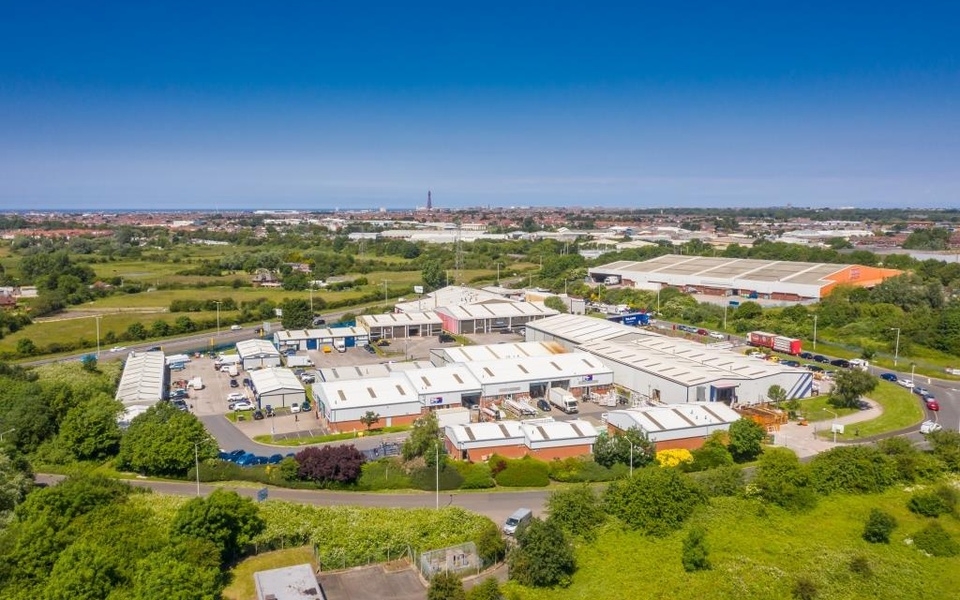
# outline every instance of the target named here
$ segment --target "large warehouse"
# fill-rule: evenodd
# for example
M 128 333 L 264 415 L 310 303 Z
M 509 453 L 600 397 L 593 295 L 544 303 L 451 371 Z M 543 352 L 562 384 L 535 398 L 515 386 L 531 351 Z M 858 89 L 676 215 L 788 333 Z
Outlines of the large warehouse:
M 305 399 L 305 390 L 302 384 L 291 370 L 283 368 L 266 368 L 251 371 L 249 375 L 255 395 L 261 407 L 269 405 L 275 407 L 287 407 L 293 404 L 301 404 Z
M 828 295 L 837 285 L 851 285 L 861 287 L 873 287 L 888 278 L 902 274 L 901 270 L 845 264 L 811 263 L 718 257 L 696 257 L 670 254 L 644 261 L 619 261 L 588 269 L 588 274 L 595 282 L 602 283 L 611 277 L 616 278 L 624 285 L 647 290 L 658 290 L 669 287 L 681 289 L 689 293 L 797 302 L 807 300 L 818 300 Z
M 668 449 L 681 448 L 692 450 L 702 446 L 707 437 L 716 431 L 728 431 L 731 424 L 742 418 L 737 412 L 722 404 L 710 403 L 693 403 L 676 406 L 662 406 L 623 410 L 617 410 L 607 413 L 606 422 L 612 435 L 635 428 L 643 432 L 654 445 L 657 451 Z
M 703 401 L 735 404 L 756 404 L 766 402 L 768 389 L 775 384 L 786 390 L 788 399 L 809 397 L 813 389 L 813 374 L 805 369 L 789 367 L 683 339 L 659 335 L 651 331 L 576 315 L 561 315 L 531 324 L 526 328 L 527 339 L 543 342 L 552 341 L 593 355 L 613 371 L 615 381 L 621 392 L 635 403 L 646 402 L 681 403 Z
M 367 330 L 370 340 L 436 336 L 442 332 L 442 322 L 439 316 L 430 310 L 425 312 L 412 312 L 402 313 L 398 312 L 382 314 L 364 315 L 357 317 L 357 324 Z
M 548 308 L 541 302 L 515 302 L 502 300 L 482 303 L 440 307 L 435 311 L 443 323 L 443 329 L 453 334 L 468 334 L 506 332 L 519 328 L 529 322 L 559 314 L 556 310 Z
M 126 406 L 133 405 L 152 405 L 163 399 L 167 388 L 167 371 L 164 352 L 159 351 L 152 351 L 139 353 L 131 352 L 125 363 L 115 398 Z
M 333 431 L 362 431 L 367 427 L 359 420 L 370 411 L 379 417 L 376 427 L 408 425 L 421 415 L 422 407 L 419 397 L 403 372 L 386 377 L 321 382 L 312 386 L 313 395 L 316 401 L 318 414 L 324 423 Z

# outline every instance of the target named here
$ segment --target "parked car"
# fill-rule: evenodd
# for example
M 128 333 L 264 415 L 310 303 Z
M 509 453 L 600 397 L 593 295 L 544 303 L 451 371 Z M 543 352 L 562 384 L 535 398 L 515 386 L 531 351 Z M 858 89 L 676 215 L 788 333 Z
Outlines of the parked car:
M 818 363 L 830 363 L 830 359 L 828 357 L 821 355 L 815 355 L 813 358 L 814 361 Z
M 176 399 L 172 403 L 177 409 L 185 412 L 189 410 L 187 403 L 181 399 Z
M 271 464 L 276 464 L 280 463 L 283 459 L 284 458 L 282 454 L 273 454 L 275 455 L 271 455 L 268 459 L 268 463 Z
M 933 397 L 925 399 L 927 409 L 935 412 L 940 410 L 939 404 Z
M 230 379 L 230 384 L 229 384 L 231 388 L 238 388 L 239 386 L 239 382 L 235 379 Z
M 301 412 L 301 408 L 299 403 L 294 403 L 292 404 L 291 405 L 291 413 L 297 413 Z
M 267 417 L 273 417 L 275 416 L 275 412 L 272 406 L 273 405 L 266 405 L 265 408 L 265 412 Z
M 376 341 L 376 345 L 380 347 L 385 347 L 390 345 L 389 341 L 385 339 L 381 339 Z
M 455 339 L 452 335 L 445 333 L 441 333 L 438 338 L 440 343 L 444 343 L 453 342 L 455 341 Z
M 822 373 L 824 372 L 824 368 L 817 365 L 808 364 L 806 367 L 809 371 L 816 373 Z
M 550 404 L 547 400 L 543 399 L 539 399 L 537 402 L 537 407 L 542 411 L 547 412 L 552 410 Z
M 253 411 L 253 419 L 256 420 L 263 420 L 265 417 L 263 410 L 257 409 Z
M 710 332 L 708 337 L 719 340 L 723 340 L 726 338 L 725 334 L 718 332 Z
M 251 453 L 246 453 L 246 452 L 234 461 L 237 464 L 241 466 L 251 466 L 257 464 L 257 456 Z
M 243 326 L 236 324 L 233 325 L 231 325 L 230 329 L 235 331 L 236 330 L 241 330 Z
M 887 381 L 896 383 L 899 380 L 896 374 L 888 372 L 880 374 L 880 378 Z
M 913 393 L 914 393 L 922 397 L 930 396 L 931 394 L 928 389 L 921 386 L 916 386 L 912 389 Z
M 814 354 L 810 352 L 805 351 L 798 354 L 801 359 L 809 360 L 813 360 L 814 356 Z
M 830 361 L 830 365 L 843 368 L 850 368 L 850 364 L 851 364 L 848 360 L 844 359 L 835 359 Z
M 304 374 L 300 376 L 302 383 L 307 384 L 313 384 L 315 381 L 315 376 L 311 374 Z
M 801 365 L 802 364 L 798 361 L 790 359 L 791 360 L 781 360 L 780 363 L 781 365 L 791 367 L 800 367 Z
M 227 397 L 227 401 L 238 401 L 245 400 L 246 398 L 245 394 L 240 392 L 231 392 Z
M 255 406 L 249 401 L 245 400 L 244 401 L 234 402 L 228 405 L 229 410 L 240 411 L 255 410 Z
M 121 346 L 117 346 L 110 349 L 110 352 L 113 353 L 121 352 L 127 349 L 126 348 L 126 347 Z
M 871 407 L 870 403 L 865 400 L 861 400 L 863 399 L 857 401 L 857 408 L 860 410 L 867 410 L 871 408 Z
M 938 423 L 931 420 L 927 420 L 922 423 L 920 427 L 920 434 L 927 434 L 942 430 L 942 426 Z
M 374 347 L 370 345 L 367 345 L 364 347 L 367 352 L 372 354 L 376 354 L 376 350 Z
M 913 380 L 909 379 L 898 379 L 897 382 L 900 385 L 908 389 L 912 389 L 914 387 L 914 383 Z

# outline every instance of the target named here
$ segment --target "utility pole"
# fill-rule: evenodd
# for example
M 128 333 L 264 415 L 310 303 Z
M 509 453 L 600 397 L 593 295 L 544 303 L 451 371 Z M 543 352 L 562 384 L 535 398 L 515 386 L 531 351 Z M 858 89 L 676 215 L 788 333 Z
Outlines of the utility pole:
M 896 331 L 895 355 L 894 362 L 894 366 L 896 367 L 898 363 L 900 333 L 901 329 L 899 328 L 890 328 Z
M 383 280 L 384 292 L 384 306 L 386 307 L 388 303 L 388 295 L 387 280 Z
M 213 301 L 216 305 L 216 311 L 217 331 L 217 335 L 219 338 L 220 332 L 220 311 L 221 301 Z
M 814 313 L 813 317 L 814 321 L 813 336 L 813 349 L 816 350 L 817 342 L 817 323 L 818 315 Z

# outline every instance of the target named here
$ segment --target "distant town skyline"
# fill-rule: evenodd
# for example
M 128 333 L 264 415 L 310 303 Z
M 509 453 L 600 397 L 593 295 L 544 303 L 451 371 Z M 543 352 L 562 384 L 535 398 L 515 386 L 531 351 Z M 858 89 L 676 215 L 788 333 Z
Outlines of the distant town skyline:
M 960 8 L 953 2 L 928 2 L 885 11 L 873 4 L 813 2 L 786 8 L 744 2 L 625 6 L 621 3 L 495 2 L 453 7 L 447 3 L 335 5 L 291 2 L 278 7 L 241 3 L 99 3 L 95 7 L 40 1 L 8 5 L 0 25 L 0 204 L 6 210 L 288 209 L 411 208 L 426 205 L 430 189 L 434 208 L 536 206 L 671 207 L 806 207 L 947 208 L 960 206 L 960 38 L 956 34 Z

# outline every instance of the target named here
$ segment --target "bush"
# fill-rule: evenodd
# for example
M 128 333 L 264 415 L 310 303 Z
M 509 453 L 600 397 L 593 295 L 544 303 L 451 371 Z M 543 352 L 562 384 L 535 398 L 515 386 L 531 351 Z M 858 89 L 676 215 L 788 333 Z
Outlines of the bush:
M 960 471 L 960 432 L 945 429 L 932 433 L 926 436 L 927 441 L 931 444 L 933 454 L 949 471 L 956 472 Z
M 466 594 L 461 581 L 458 576 L 447 571 L 440 571 L 430 580 L 430 584 L 427 593 L 427 600 L 466 600 Z
M 692 451 L 692 462 L 684 466 L 684 469 L 689 472 L 703 471 L 732 465 L 734 460 L 726 445 L 724 432 L 717 431 L 710 435 L 701 447 Z
M 681 527 L 684 522 L 694 509 L 706 499 L 704 492 L 687 476 L 674 469 L 655 467 L 648 467 L 635 472 L 633 477 L 624 481 L 613 482 L 606 490 L 604 500 L 608 511 L 619 518 L 630 527 L 651 535 L 665 535 Z
M 766 431 L 761 425 L 747 418 L 742 418 L 731 424 L 728 431 L 729 441 L 728 449 L 734 460 L 739 463 L 753 461 L 763 450 L 762 444 L 767 437 Z
M 365 460 L 364 456 L 354 445 L 332 445 L 320 447 L 309 447 L 297 453 L 295 459 L 299 466 L 296 474 L 302 479 L 325 483 L 332 483 L 347 484 L 355 482 L 361 476 L 361 467 Z
M 693 462 L 693 456 L 689 450 L 682 448 L 670 449 L 660 451 L 655 454 L 655 460 L 659 466 L 668 468 L 677 467 L 685 467 Z
M 467 600 L 500 600 L 502 596 L 498 580 L 493 577 L 488 577 L 467 592 Z
M 697 527 L 690 530 L 683 543 L 682 557 L 682 561 L 685 571 L 692 572 L 703 570 L 709 570 L 711 567 L 708 557 L 708 550 L 705 541 L 706 532 L 701 528 Z
M 874 574 L 867 558 L 859 555 L 851 559 L 849 567 L 851 572 L 866 578 L 870 577 Z
M 484 489 L 494 487 L 496 484 L 491 474 L 489 466 L 485 463 L 473 463 L 462 461 L 456 461 L 451 464 L 459 473 L 463 481 L 459 489 Z
M 837 447 L 817 455 L 810 464 L 809 471 L 811 481 L 817 491 L 823 494 L 839 492 L 858 493 L 873 493 L 882 491 L 896 482 L 896 470 L 892 460 L 875 447 L 857 445 Z
M 767 449 L 760 459 L 751 486 L 760 497 L 767 501 L 778 505 L 788 510 L 799 511 L 811 509 L 816 503 L 816 495 L 810 484 L 809 477 L 805 466 L 801 465 L 796 455 L 789 449 L 777 447 Z
M 532 458 L 528 456 L 517 460 L 505 459 L 506 467 L 494 476 L 497 484 L 504 487 L 544 487 L 549 485 L 549 468 L 547 463 Z
M 795 583 L 791 593 L 792 597 L 796 600 L 814 600 L 818 594 L 818 589 L 816 583 L 808 577 L 800 577 Z
M 512 551 L 508 557 L 510 579 L 516 580 L 522 585 L 540 587 L 548 587 L 557 585 L 568 586 L 576 566 L 573 549 L 559 525 L 551 521 L 542 521 L 536 518 L 518 534 L 519 546 Z
M 913 536 L 913 541 L 917 548 L 933 556 L 942 557 L 949 557 L 956 556 L 960 551 L 960 546 L 942 526 L 939 522 L 933 522 Z
M 728 496 L 735 496 L 741 494 L 745 488 L 744 476 L 741 467 L 734 465 L 730 465 L 695 473 L 691 476 L 709 497 Z
M 390 458 L 384 458 L 379 460 L 365 463 L 361 469 L 361 475 L 356 485 L 359 489 L 372 491 L 379 490 L 406 489 L 413 487 L 409 477 L 403 471 L 397 460 Z
M 602 524 L 606 516 L 599 498 L 591 488 L 584 484 L 575 487 L 554 491 L 548 499 L 547 504 L 549 519 L 558 523 L 561 528 L 572 534 L 590 538 L 595 528 Z
M 939 477 L 943 473 L 944 466 L 935 456 L 917 449 L 908 439 L 900 437 L 892 437 L 881 440 L 877 443 L 878 449 L 891 459 L 898 480 L 909 483 L 921 481 L 930 481 Z
M 424 466 L 416 469 L 411 472 L 409 477 L 412 487 L 422 490 L 429 491 L 436 490 L 438 482 L 437 479 L 438 475 L 435 466 Z M 439 490 L 455 490 L 460 488 L 464 481 L 457 469 L 444 460 L 441 465 L 439 473 Z
M 590 458 L 572 457 L 563 460 L 555 459 L 549 463 L 549 478 L 555 481 L 575 483 L 611 481 L 625 475 L 629 467 L 616 463 L 610 468 L 604 467 Z
M 875 508 L 871 510 L 862 534 L 863 539 L 870 543 L 889 543 L 890 536 L 898 524 L 893 516 Z
M 488 520 L 476 535 L 475 540 L 477 551 L 484 565 L 490 565 L 496 563 L 505 557 L 506 548 L 506 544 L 504 539 L 500 532 L 499 527 L 493 522 Z
M 908 507 L 910 511 L 920 515 L 935 518 L 943 514 L 948 514 L 954 512 L 957 504 L 957 491 L 948 485 L 941 485 L 933 490 L 921 491 L 913 494 L 908 502 Z

